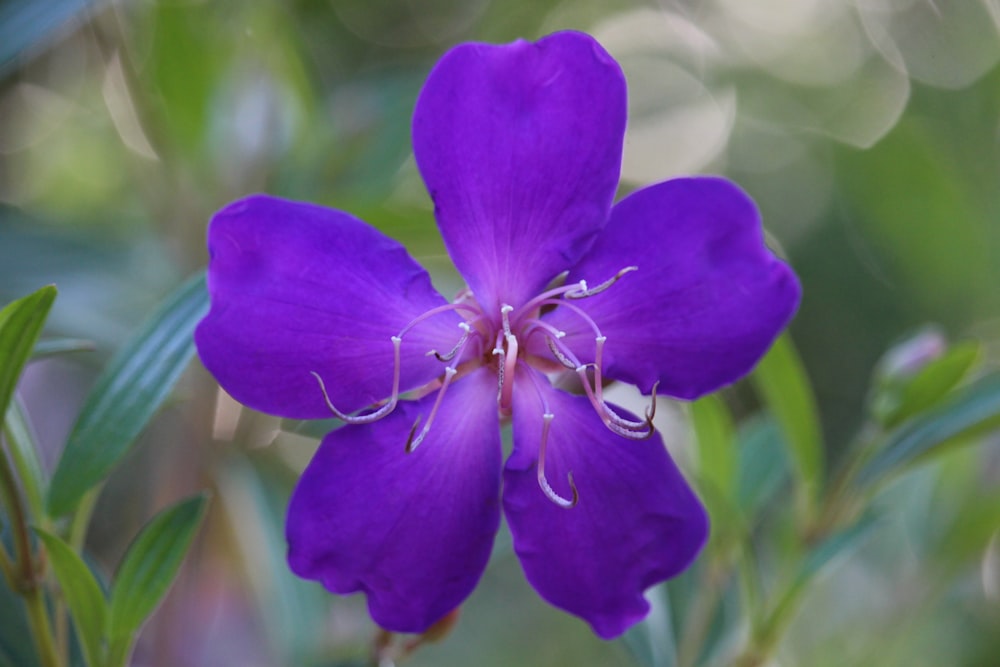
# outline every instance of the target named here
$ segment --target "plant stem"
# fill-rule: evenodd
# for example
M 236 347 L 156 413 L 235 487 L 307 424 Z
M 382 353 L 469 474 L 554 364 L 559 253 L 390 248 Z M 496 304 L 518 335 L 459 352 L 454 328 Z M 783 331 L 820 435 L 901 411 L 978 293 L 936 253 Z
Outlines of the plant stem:
M 0 544 L 0 568 L 9 586 L 12 590 L 16 590 L 16 585 L 17 581 L 14 562 L 11 559 L 4 546 L 5 545 Z
M 52 630 L 40 585 L 41 573 L 37 572 L 35 555 L 32 551 L 28 520 L 11 463 L 5 447 L 0 449 L 0 493 L 10 519 L 15 549 L 15 561 L 13 565 L 13 590 L 23 598 L 28 614 L 28 621 L 42 667 L 62 667 L 53 641 Z
M 53 640 L 53 634 L 41 588 L 37 585 L 30 590 L 25 592 L 23 596 L 28 613 L 28 620 L 42 667 L 61 667 L 62 663 Z

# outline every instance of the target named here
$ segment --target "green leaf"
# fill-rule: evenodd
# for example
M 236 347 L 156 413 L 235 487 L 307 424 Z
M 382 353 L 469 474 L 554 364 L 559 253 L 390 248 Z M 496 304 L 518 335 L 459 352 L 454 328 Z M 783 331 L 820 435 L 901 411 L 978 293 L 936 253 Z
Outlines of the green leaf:
M 622 643 L 639 666 L 646 667 L 675 667 L 677 660 L 676 643 L 666 585 L 659 585 L 647 591 L 646 597 L 650 604 L 650 611 L 645 619 L 628 630 L 621 638 Z
M 99 584 L 88 567 L 76 552 L 58 537 L 36 527 L 35 532 L 44 545 L 71 614 L 83 652 L 87 667 L 100 667 L 104 664 L 103 655 L 103 642 L 107 632 L 108 612 L 108 604 Z
M 170 586 L 202 520 L 207 502 L 204 494 L 180 502 L 161 512 L 145 526 L 127 550 L 112 586 L 109 623 L 110 654 L 124 661 L 131 648 L 135 634 L 160 602 Z M 112 665 L 123 664 L 112 659 Z
M 940 357 L 929 361 L 912 376 L 904 379 L 887 379 L 874 393 L 871 405 L 872 415 L 886 428 L 893 428 L 905 420 L 938 404 L 973 368 L 980 355 L 980 345 L 976 342 L 968 341 L 953 346 Z
M 87 491 L 102 481 L 128 452 L 135 440 L 167 397 L 194 353 L 192 336 L 195 326 L 207 310 L 208 302 L 203 275 L 198 275 L 181 286 L 109 363 L 96 382 L 71 433 L 50 485 L 48 501 L 49 511 L 54 518 L 73 510 Z
M 788 447 L 800 498 L 806 512 L 812 512 L 822 487 L 823 473 L 823 446 L 815 398 L 801 361 L 787 333 L 779 337 L 752 375 L 753 382 L 768 409 L 776 419 L 782 430 Z
M 783 434 L 774 419 L 770 415 L 749 420 L 742 425 L 739 434 L 740 476 L 737 503 L 751 522 L 761 509 L 770 502 L 775 495 L 787 482 L 790 476 L 788 454 L 789 448 L 785 444 Z
M 55 338 L 53 339 L 39 340 L 36 344 L 32 353 L 32 359 L 36 359 L 64 354 L 68 353 L 93 350 L 95 346 L 93 341 L 83 339 L 65 338 Z
M 831 535 L 813 547 L 796 572 L 791 582 L 777 602 L 769 620 L 771 624 L 780 627 L 784 624 L 783 619 L 797 609 L 797 603 L 807 584 L 835 557 L 857 547 L 869 534 L 872 528 L 878 524 L 877 515 L 870 512 L 861 517 L 857 522 Z
M 992 373 L 953 393 L 948 401 L 931 411 L 912 419 L 890 434 L 882 445 L 860 471 L 855 480 L 861 487 L 884 480 L 888 475 L 932 454 L 943 450 L 946 445 L 978 435 L 1000 426 L 1000 373 Z
M 732 418 L 722 398 L 717 395 L 709 395 L 689 404 L 689 415 L 697 446 L 697 458 L 696 479 L 700 495 L 710 515 L 712 525 L 710 548 L 724 550 L 735 543 L 742 529 L 742 514 L 737 504 L 739 454 L 736 448 L 736 437 Z
M 710 482 L 714 488 L 728 498 L 733 498 L 736 491 L 738 456 L 735 446 L 735 433 L 732 419 L 724 401 L 714 393 L 689 404 L 689 414 L 696 438 L 698 453 L 698 473 L 700 477 Z
M 44 500 L 45 476 L 38 455 L 39 451 L 35 435 L 19 397 L 15 396 L 8 408 L 3 426 L 11 458 L 20 480 L 26 501 L 33 516 L 40 517 L 44 516 Z
M 29 358 L 57 293 L 55 286 L 46 286 L 27 296 L 10 303 L 0 311 L 0 415 L 6 414 L 7 409 L 24 365 Z

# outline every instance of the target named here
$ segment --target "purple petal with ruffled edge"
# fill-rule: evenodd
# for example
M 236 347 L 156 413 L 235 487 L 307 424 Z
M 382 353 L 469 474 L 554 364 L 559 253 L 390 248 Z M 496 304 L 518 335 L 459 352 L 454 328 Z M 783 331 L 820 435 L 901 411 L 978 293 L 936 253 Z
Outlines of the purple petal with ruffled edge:
M 204 365 L 236 400 L 262 411 L 286 417 L 311 419 L 331 416 L 313 372 L 321 374 L 333 405 L 347 413 L 388 397 L 393 384 L 393 346 L 390 338 L 425 310 L 447 303 L 432 287 L 428 274 L 407 253 L 400 244 L 344 212 L 260 195 L 235 202 L 213 216 L 208 233 L 210 257 L 208 285 L 212 303 L 210 312 L 195 331 L 195 342 Z M 426 353 L 432 349 L 448 351 L 459 338 L 458 316 L 447 311 L 419 325 L 402 340 L 401 390 L 423 385 L 442 373 L 442 364 Z
M 737 186 L 721 178 L 699 177 L 671 180 L 633 193 L 614 207 L 608 226 L 585 258 L 569 272 L 567 283 L 586 279 L 590 285 L 598 284 L 628 266 L 638 266 L 638 270 L 627 274 L 605 292 L 574 303 L 587 312 L 607 338 L 603 356 L 603 376 L 634 384 L 647 394 L 656 381 L 660 381 L 659 392 L 689 400 L 738 380 L 753 367 L 793 316 L 800 299 L 800 288 L 794 273 L 765 247 L 758 210 L 751 199 Z M 594 333 L 580 317 L 564 308 L 550 313 L 548 321 L 569 334 L 564 340 L 585 363 L 594 359 Z
M 301 577 L 320 581 L 333 593 L 367 592 L 370 615 L 382 628 L 400 632 L 421 632 L 458 606 L 473 590 L 487 563 L 499 521 L 501 447 L 496 406 L 496 377 L 480 370 L 455 382 L 447 391 L 427 438 L 411 454 L 404 451 L 410 429 L 419 415 L 427 419 L 435 394 L 416 402 L 402 402 L 389 417 L 369 425 L 346 426 L 328 435 L 303 475 L 291 499 L 287 519 L 288 559 L 291 569 Z
M 486 312 L 497 312 L 502 302 L 517 306 L 541 290 L 555 276 L 575 264 L 605 223 L 617 185 L 626 117 L 625 81 L 618 65 L 594 39 L 581 33 L 561 32 L 532 43 L 518 41 L 508 45 L 465 44 L 448 51 L 432 71 L 416 104 L 413 122 L 414 156 L 435 204 L 438 223 L 452 258 Z
M 586 399 L 557 390 L 533 370 L 519 371 L 513 422 L 514 451 L 504 471 L 503 503 L 517 553 L 530 583 L 550 603 L 585 619 L 602 639 L 616 637 L 647 614 L 649 606 L 642 593 L 649 587 L 684 570 L 698 553 L 707 538 L 708 526 L 705 511 L 670 458 L 658 433 L 644 441 L 628 440 L 607 430 Z M 573 497 L 566 477 L 571 471 L 579 493 L 578 505 L 568 509 L 557 506 L 542 493 L 535 474 L 544 408 L 526 373 L 535 373 L 535 383 L 541 390 L 549 411 L 555 415 L 549 434 L 545 467 L 546 476 L 553 489 L 565 498 Z

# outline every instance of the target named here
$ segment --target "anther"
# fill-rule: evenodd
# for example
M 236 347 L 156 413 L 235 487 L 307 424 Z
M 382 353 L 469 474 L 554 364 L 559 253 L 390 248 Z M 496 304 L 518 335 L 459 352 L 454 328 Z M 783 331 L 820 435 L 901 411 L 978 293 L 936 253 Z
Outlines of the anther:
M 572 495 L 572 499 L 563 498 L 554 490 L 548 482 L 544 472 L 548 435 L 551 423 L 554 418 L 554 414 L 546 412 L 543 416 L 543 427 L 541 441 L 539 447 L 539 457 L 537 467 L 537 481 L 544 494 L 555 504 L 565 509 L 570 509 L 576 506 L 579 500 L 579 494 L 571 471 L 567 475 L 568 482 Z
M 501 340 L 502 333 L 498 332 L 494 348 L 491 354 L 499 358 L 497 366 L 498 372 L 498 388 L 497 399 L 498 405 L 501 404 L 504 390 L 505 380 L 506 358 L 506 353 L 503 347 Z
M 648 410 L 645 421 L 631 421 L 620 416 L 598 395 L 600 389 L 596 390 L 592 387 L 590 379 L 587 375 L 587 366 L 579 366 L 575 370 L 581 381 L 585 392 L 593 407 L 608 429 L 617 434 L 633 440 L 642 440 L 651 437 L 655 430 L 652 425 L 652 421 Z M 595 382 L 599 380 L 598 373 L 595 368 Z
M 564 366 L 569 369 L 574 370 L 580 366 L 579 362 L 574 357 L 572 358 L 561 350 L 560 347 L 555 338 L 551 337 L 546 337 L 546 342 L 549 349 L 555 358 Z
M 622 269 L 608 280 L 593 288 L 588 288 L 587 284 L 585 280 L 581 280 L 579 284 L 579 289 L 567 291 L 563 294 L 566 299 L 581 299 L 596 295 L 608 289 L 626 274 L 639 268 L 636 266 L 630 266 Z
M 385 404 L 373 412 L 362 415 L 351 416 L 339 410 L 333 405 L 321 376 L 316 371 L 310 371 L 311 375 L 317 380 L 325 402 L 328 408 L 336 417 L 349 424 L 365 424 L 374 422 L 390 414 L 395 408 L 398 401 L 400 378 L 400 368 L 401 362 L 400 358 L 401 336 L 392 336 L 391 341 L 394 348 L 394 365 L 392 389 L 390 397 Z
M 451 361 L 464 346 L 472 330 L 468 322 L 462 321 L 458 326 L 463 330 L 463 334 L 451 351 L 443 355 L 434 350 L 428 351 L 427 356 L 433 355 L 439 361 L 444 362 Z

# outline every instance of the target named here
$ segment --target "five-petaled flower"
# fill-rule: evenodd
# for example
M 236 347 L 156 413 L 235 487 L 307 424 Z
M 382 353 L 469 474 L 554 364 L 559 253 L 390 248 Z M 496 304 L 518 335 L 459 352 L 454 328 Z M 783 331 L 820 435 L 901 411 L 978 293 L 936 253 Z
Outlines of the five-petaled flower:
M 604 401 L 604 384 L 614 380 L 635 384 L 645 394 L 692 399 L 732 382 L 749 371 L 795 312 L 801 292 L 793 272 L 767 250 L 753 201 L 729 181 L 713 177 L 679 178 L 641 189 L 614 205 L 626 118 L 626 88 L 619 65 L 588 35 L 563 31 L 534 43 L 464 44 L 449 51 L 433 69 L 416 103 L 412 147 L 448 251 L 468 285 L 451 303 L 434 290 L 428 275 L 398 243 L 342 211 L 260 195 L 237 201 L 215 215 L 209 227 L 211 311 L 197 329 L 196 342 L 204 364 L 235 399 L 264 412 L 306 420 L 338 415 L 348 424 L 327 435 L 294 492 L 286 518 L 291 570 L 340 594 L 365 591 L 373 620 L 390 631 L 422 632 L 465 600 L 483 573 L 503 510 L 527 578 L 545 600 L 586 620 L 600 637 L 614 637 L 647 614 L 644 590 L 688 567 L 709 532 L 706 514 L 652 427 L 651 409 L 638 417 Z M 499 422 L 512 420 L 513 451 L 503 464 Z M 552 384 L 559 373 L 574 380 L 569 392 Z

